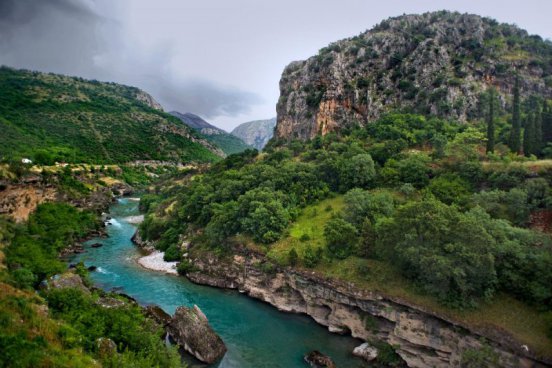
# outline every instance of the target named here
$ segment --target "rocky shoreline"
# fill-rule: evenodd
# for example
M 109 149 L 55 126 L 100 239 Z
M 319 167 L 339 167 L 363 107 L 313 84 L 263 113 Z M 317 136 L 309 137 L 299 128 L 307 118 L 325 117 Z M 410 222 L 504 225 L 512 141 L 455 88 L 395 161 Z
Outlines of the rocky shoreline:
M 461 367 L 465 352 L 478 352 L 490 347 L 500 367 L 552 367 L 552 362 L 537 357 L 506 334 L 496 331 L 480 331 L 401 300 L 385 297 L 376 293 L 359 289 L 350 284 L 324 279 L 310 273 L 287 268 L 270 267 L 271 271 L 266 271 L 267 267 L 261 267 L 267 262 L 263 255 L 249 251 L 242 250 L 231 258 L 219 258 L 211 254 L 203 253 L 190 258 L 195 270 L 185 275 L 193 282 L 214 287 L 234 289 L 270 304 L 282 311 L 309 315 L 318 323 L 327 327 L 332 332 L 348 334 L 366 341 L 384 341 L 392 346 L 409 367 Z

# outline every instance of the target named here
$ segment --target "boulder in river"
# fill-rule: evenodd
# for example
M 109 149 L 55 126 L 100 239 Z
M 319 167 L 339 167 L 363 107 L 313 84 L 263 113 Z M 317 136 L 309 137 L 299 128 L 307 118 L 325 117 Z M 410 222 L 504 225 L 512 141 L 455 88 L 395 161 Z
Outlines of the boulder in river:
M 336 368 L 336 366 L 332 359 L 328 356 L 316 350 L 314 350 L 304 356 L 304 360 L 313 368 Z
M 182 306 L 178 307 L 168 326 L 169 333 L 176 343 L 181 346 L 188 352 L 201 361 L 210 364 L 214 363 L 218 360 L 225 354 L 227 350 L 225 345 L 221 338 L 216 334 L 209 324 L 207 318 L 196 304 L 193 308 Z
M 370 345 L 370 344 L 366 342 L 356 347 L 353 351 L 353 355 L 360 357 L 369 362 L 375 360 L 378 356 L 378 349 Z
M 87 270 L 93 272 L 97 270 L 97 266 L 92 265 L 88 267 L 87 266 Z
M 96 243 L 91 244 L 91 247 L 94 248 L 98 248 L 103 246 L 103 244 L 98 242 Z
M 170 324 L 171 320 L 171 316 L 165 312 L 162 308 L 156 305 L 151 305 L 144 308 L 144 314 L 148 317 L 155 321 L 156 323 L 164 328 Z

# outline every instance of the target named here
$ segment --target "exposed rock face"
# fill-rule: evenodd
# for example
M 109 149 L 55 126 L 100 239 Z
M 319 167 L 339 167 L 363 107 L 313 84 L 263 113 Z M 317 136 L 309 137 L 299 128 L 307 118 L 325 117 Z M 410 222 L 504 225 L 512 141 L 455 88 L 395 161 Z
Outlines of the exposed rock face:
M 238 289 L 252 297 L 265 301 L 283 311 L 308 314 L 319 324 L 342 331 L 347 330 L 355 337 L 365 340 L 381 340 L 397 347 L 396 351 L 409 367 L 460 367 L 464 355 L 467 351 L 482 349 L 487 343 L 497 355 L 501 367 L 545 367 L 551 364 L 539 360 L 526 351 L 515 341 L 502 331 L 477 330 L 396 299 L 384 297 L 376 293 L 358 289 L 351 285 L 319 278 L 309 273 L 304 273 L 288 269 L 277 269 L 269 274 L 264 273 L 261 266 L 265 261 L 261 256 L 254 254 L 234 255 L 232 260 L 224 260 L 208 255 L 191 260 L 198 271 L 187 274 L 188 278 L 193 282 L 219 287 Z M 489 342 L 482 343 L 483 337 Z
M 168 326 L 171 321 L 171 316 L 165 312 L 162 308 L 156 305 L 151 305 L 144 308 L 144 314 L 148 317 L 155 321 L 156 323 L 164 328 Z
M 138 228 L 131 238 L 131 241 L 137 246 L 145 252 L 145 253 L 150 254 L 155 251 L 155 248 L 153 243 L 149 241 L 143 239 L 140 234 L 139 230 Z
M 226 352 L 226 348 L 222 340 L 213 330 L 210 326 L 206 317 L 195 304 L 193 308 L 183 307 L 178 307 L 168 327 L 169 333 L 175 341 L 187 351 L 203 362 L 210 364 L 215 362 L 221 358 Z
M 163 107 L 149 94 L 141 90 L 137 90 L 135 97 L 137 100 L 142 102 L 154 109 L 161 111 L 163 111 Z
M 378 350 L 374 347 L 367 343 L 364 343 L 354 349 L 353 351 L 353 355 L 360 357 L 366 360 L 367 361 L 372 361 L 376 359 L 378 355 Z
M 88 294 L 91 292 L 84 284 L 81 277 L 72 270 L 71 270 L 62 274 L 53 276 L 47 281 L 45 285 L 47 289 L 54 289 L 75 288 L 80 290 Z
M 499 24 L 493 20 L 474 15 L 444 12 L 418 15 L 406 15 L 384 21 L 374 28 L 355 37 L 336 42 L 321 50 L 319 54 L 304 61 L 293 62 L 286 67 L 280 81 L 280 98 L 277 105 L 276 137 L 306 139 L 355 124 L 364 125 L 391 110 L 399 108 L 425 114 L 431 114 L 464 121 L 478 114 L 479 94 L 493 84 L 498 88 L 502 104 L 508 104 L 515 77 L 515 71 L 519 72 L 523 94 L 537 93 L 552 98 L 552 44 L 511 25 Z
M 264 147 L 273 136 L 274 130 L 276 123 L 276 118 L 272 118 L 272 119 L 252 121 L 241 124 L 230 133 L 243 140 L 244 142 L 258 150 L 262 150 Z
M 315 350 L 305 355 L 304 359 L 311 367 L 316 368 L 335 368 L 336 366 L 332 359 L 318 351 Z

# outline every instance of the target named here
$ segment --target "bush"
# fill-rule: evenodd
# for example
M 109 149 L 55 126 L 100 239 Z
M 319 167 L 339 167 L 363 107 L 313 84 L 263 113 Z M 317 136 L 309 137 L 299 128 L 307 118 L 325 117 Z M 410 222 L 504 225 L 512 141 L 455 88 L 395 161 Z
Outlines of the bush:
M 339 217 L 334 217 L 327 222 L 324 228 L 324 233 L 329 253 L 333 256 L 339 259 L 343 259 L 346 258 L 352 254 L 358 242 L 357 229 L 350 223 Z
M 179 261 L 180 260 L 182 255 L 180 250 L 178 246 L 176 244 L 172 244 L 174 245 L 169 246 L 165 251 L 163 259 L 167 262 L 175 261 Z
M 298 254 L 294 247 L 288 253 L 288 263 L 292 266 L 296 266 L 298 262 Z

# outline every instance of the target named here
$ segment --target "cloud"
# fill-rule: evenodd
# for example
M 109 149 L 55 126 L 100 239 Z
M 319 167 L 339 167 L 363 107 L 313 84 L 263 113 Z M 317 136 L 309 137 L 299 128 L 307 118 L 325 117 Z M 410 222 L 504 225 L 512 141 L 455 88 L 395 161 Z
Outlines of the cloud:
M 171 65 L 175 51 L 170 42 L 158 42 L 151 46 L 145 45 L 127 33 L 118 19 L 125 9 L 110 2 L 79 0 L 0 0 L 0 64 L 27 69 L 66 74 L 133 85 L 142 88 L 154 96 L 168 110 L 190 111 L 211 119 L 220 116 L 236 116 L 249 112 L 252 106 L 262 102 L 258 95 L 235 88 L 222 85 L 198 75 L 182 75 L 179 69 Z

